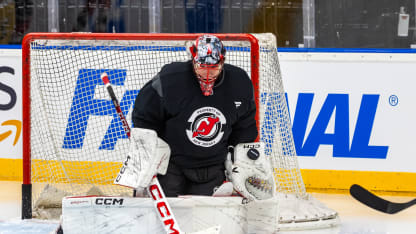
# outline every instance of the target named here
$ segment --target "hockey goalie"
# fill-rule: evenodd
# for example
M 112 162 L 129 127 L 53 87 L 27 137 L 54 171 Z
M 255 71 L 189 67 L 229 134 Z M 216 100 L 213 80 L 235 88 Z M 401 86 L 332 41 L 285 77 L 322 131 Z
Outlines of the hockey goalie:
M 203 35 L 196 40 L 190 49 L 192 60 L 184 62 L 175 62 L 164 66 L 157 75 L 140 90 L 135 102 L 132 117 L 134 128 L 141 128 L 154 130 L 159 138 L 167 143 L 171 150 L 171 154 L 166 173 L 162 175 L 158 175 L 158 179 L 167 197 L 176 197 L 180 195 L 204 195 L 211 196 L 215 188 L 220 186 L 226 180 L 224 163 L 227 156 L 229 146 L 234 146 L 240 143 L 253 142 L 258 134 L 255 117 L 256 109 L 253 94 L 253 87 L 249 77 L 245 71 L 235 66 L 224 63 L 226 54 L 225 48 L 222 43 L 217 37 L 209 35 Z
M 127 131 L 130 136 L 130 144 L 129 153 L 114 183 L 136 189 L 138 198 L 91 198 L 90 204 L 94 205 L 91 223 L 96 227 L 103 227 L 107 225 L 98 223 L 97 215 L 116 216 L 128 225 L 123 225 L 123 232 L 158 233 L 176 233 L 202 231 L 201 233 L 272 233 L 277 230 L 276 223 L 277 203 L 274 199 L 275 185 L 271 168 L 265 156 L 263 143 L 254 142 L 258 134 L 255 117 L 256 111 L 252 84 L 248 75 L 243 69 L 225 63 L 226 51 L 222 43 L 217 37 L 210 35 L 202 35 L 190 47 L 192 59 L 186 62 L 175 62 L 164 66 L 157 75 L 140 90 L 134 105 L 132 117 L 134 128 Z M 136 207 L 125 214 L 111 207 Z M 103 228 L 97 231 L 109 232 Z M 66 216 L 71 211 L 66 209 Z
M 258 134 L 255 117 L 256 111 L 251 80 L 243 69 L 225 63 L 226 49 L 217 37 L 210 35 L 203 35 L 198 38 L 189 49 L 193 59 L 186 62 L 177 62 L 165 65 L 157 75 L 141 89 L 136 99 L 132 116 L 134 125 L 130 150 L 131 157 L 127 159 L 125 165 L 116 180 L 118 184 L 135 188 L 140 192 L 152 185 L 153 176 L 157 174 L 157 179 L 166 197 L 190 196 L 188 195 L 208 196 L 231 195 L 234 191 L 247 201 L 271 199 L 275 190 L 271 168 L 264 155 L 264 146 L 260 143 L 253 143 Z M 147 191 L 152 196 L 153 191 Z

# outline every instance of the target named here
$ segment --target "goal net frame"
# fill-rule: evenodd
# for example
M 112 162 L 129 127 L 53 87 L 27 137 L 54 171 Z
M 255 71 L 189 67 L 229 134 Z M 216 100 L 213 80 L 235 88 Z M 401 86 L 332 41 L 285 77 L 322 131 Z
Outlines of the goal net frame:
M 31 33 L 26 35 L 22 43 L 22 70 L 23 80 L 22 84 L 23 122 L 23 172 L 22 199 L 22 218 L 31 218 L 32 207 L 31 168 L 31 150 L 30 131 L 31 121 L 31 111 L 29 103 L 31 102 L 30 84 L 31 70 L 31 59 L 30 54 L 31 42 L 35 39 L 41 39 L 78 40 L 157 40 L 161 41 L 166 40 L 192 41 L 202 34 L 136 34 L 132 33 L 120 34 L 92 33 Z M 249 34 L 229 34 L 225 35 L 217 35 L 221 40 L 225 39 L 239 41 L 249 41 L 251 45 L 251 58 L 254 58 L 254 62 L 251 63 L 251 78 L 255 90 L 258 90 L 259 82 L 259 62 L 259 51 L 258 40 L 253 36 Z M 259 128 L 259 108 L 256 109 L 256 116 L 257 128 Z M 257 107 L 260 93 L 254 92 Z
M 234 50 L 227 47 L 241 46 L 243 50 L 250 58 L 250 66 L 245 68 L 253 82 L 255 103 L 257 107 L 256 114 L 256 122 L 259 133 L 256 141 L 265 141 L 266 145 L 273 145 L 266 154 L 269 158 L 274 171 L 277 188 L 277 193 L 286 194 L 279 199 L 287 199 L 291 201 L 302 200 L 311 205 L 310 197 L 306 192 L 297 161 L 288 109 L 279 66 L 277 54 L 276 38 L 271 34 L 214 34 L 224 42 L 227 49 L 226 64 L 229 59 L 229 55 Z M 31 91 L 32 77 L 41 68 L 33 68 L 34 57 L 31 50 L 40 44 L 43 49 L 49 46 L 48 41 L 62 41 L 61 49 L 66 49 L 66 42 L 98 43 L 98 48 L 107 46 L 107 42 L 142 41 L 148 42 L 177 41 L 184 43 L 179 47 L 189 49 L 188 43 L 193 41 L 202 34 L 154 33 L 145 34 L 125 33 L 121 34 L 115 33 L 111 34 L 107 33 L 30 33 L 25 36 L 22 45 L 22 66 L 23 80 L 22 84 L 23 104 L 23 173 L 22 196 L 22 219 L 32 218 L 33 198 L 33 190 L 32 185 L 34 181 L 32 173 L 33 168 L 32 157 L 32 144 L 33 136 L 31 136 L 32 120 L 32 112 L 31 107 L 32 95 Z M 272 58 L 267 65 L 273 66 L 272 74 L 267 82 L 261 80 L 265 70 L 262 59 L 263 53 L 270 53 Z M 277 93 L 268 93 L 261 86 L 270 86 L 272 82 L 279 82 L 276 90 L 269 91 Z M 268 117 L 277 119 L 273 127 L 266 128 L 262 126 Z M 262 139 L 262 134 L 271 134 L 275 139 Z M 265 116 L 269 109 L 275 116 Z M 60 166 L 64 168 L 63 162 L 58 162 Z M 321 217 L 320 220 L 329 219 L 326 217 Z M 299 222 L 305 223 L 304 217 Z M 329 212 L 332 220 L 333 212 Z M 283 160 L 291 161 L 286 164 Z M 320 212 L 323 206 L 319 205 Z M 284 219 L 283 222 L 292 222 Z M 69 184 L 72 181 L 64 181 Z M 47 106 L 45 108 L 55 108 Z M 63 195 L 72 195 L 66 193 Z

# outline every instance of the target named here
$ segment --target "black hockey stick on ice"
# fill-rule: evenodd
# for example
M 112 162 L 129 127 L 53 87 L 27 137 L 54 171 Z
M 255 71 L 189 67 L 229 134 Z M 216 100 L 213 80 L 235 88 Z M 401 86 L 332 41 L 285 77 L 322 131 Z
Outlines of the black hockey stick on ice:
M 416 199 L 414 199 L 410 201 L 405 203 L 401 203 L 391 202 L 381 198 L 372 193 L 361 186 L 356 184 L 355 184 L 350 187 L 350 193 L 355 199 L 369 207 L 384 213 L 390 214 L 394 214 L 412 206 L 416 204 Z

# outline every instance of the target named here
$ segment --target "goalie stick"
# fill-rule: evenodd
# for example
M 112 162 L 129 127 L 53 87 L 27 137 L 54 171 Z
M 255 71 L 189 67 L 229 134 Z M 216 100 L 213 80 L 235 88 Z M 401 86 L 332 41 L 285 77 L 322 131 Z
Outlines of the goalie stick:
M 416 204 L 416 199 L 414 199 L 408 202 L 402 203 L 391 202 L 381 198 L 367 190 L 361 186 L 356 184 L 355 184 L 350 187 L 350 193 L 355 199 L 369 207 L 384 213 L 390 214 L 394 214 L 399 212 Z
M 153 177 L 149 186 L 147 189 L 147 192 L 154 202 L 155 207 L 158 215 L 167 234 L 168 233 L 182 233 L 179 228 L 178 223 L 172 212 L 172 210 L 169 205 L 167 201 L 166 197 L 160 185 L 156 176 L 157 175 L 153 176 Z M 117 113 L 121 121 L 123 128 L 127 135 L 130 140 L 131 131 L 127 121 L 122 111 L 117 98 L 114 93 L 113 89 L 109 81 L 108 75 L 104 72 L 101 76 L 102 81 L 103 81 L 113 103 Z M 165 212 L 162 211 L 162 206 Z
M 182 232 L 169 204 L 156 175 L 154 175 L 149 186 L 148 185 L 147 191 L 149 195 L 152 199 L 157 213 L 162 224 L 166 232 L 172 234 L 180 234 L 185 232 Z M 104 72 L 101 76 L 102 81 L 103 81 L 113 103 L 117 113 L 121 121 L 123 128 L 127 135 L 130 140 L 131 131 L 128 123 L 122 111 L 117 98 L 114 93 L 113 89 L 109 81 L 108 75 Z M 218 234 L 220 230 L 220 226 L 215 226 L 202 231 L 196 233 L 207 234 Z

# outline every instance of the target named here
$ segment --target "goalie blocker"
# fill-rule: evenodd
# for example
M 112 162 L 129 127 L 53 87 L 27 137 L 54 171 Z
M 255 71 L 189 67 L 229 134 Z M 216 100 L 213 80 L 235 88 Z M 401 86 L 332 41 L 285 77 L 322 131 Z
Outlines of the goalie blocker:
M 114 183 L 120 185 L 129 187 L 140 190 L 148 187 L 154 175 L 159 174 L 166 174 L 170 156 L 170 149 L 168 144 L 158 137 L 154 130 L 139 128 L 133 128 L 131 131 L 131 138 L 129 152 L 125 161 L 117 177 L 115 178 Z

